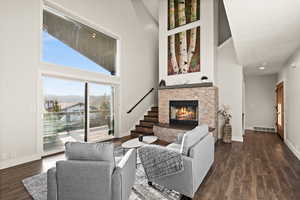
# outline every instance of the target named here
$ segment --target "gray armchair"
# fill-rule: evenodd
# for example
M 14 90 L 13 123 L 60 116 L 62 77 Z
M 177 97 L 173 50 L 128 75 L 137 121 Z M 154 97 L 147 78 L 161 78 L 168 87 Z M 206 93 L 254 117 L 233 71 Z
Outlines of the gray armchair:
M 50 200 L 126 200 L 130 197 L 131 190 L 135 180 L 136 164 L 136 150 L 134 149 L 129 150 L 118 164 L 115 164 L 115 159 L 113 155 L 113 150 L 114 148 L 112 144 L 104 143 L 95 144 L 77 143 L 66 143 L 66 153 L 67 161 L 60 161 L 56 163 L 56 168 L 49 169 L 47 175 L 48 192 L 47 199 Z
M 214 161 L 214 138 L 208 131 L 208 125 L 201 125 L 186 133 L 177 139 L 177 142 L 171 144 L 166 147 L 167 148 L 177 151 L 181 153 L 183 157 L 183 163 L 184 169 L 182 172 L 172 175 L 153 180 L 149 180 L 149 184 L 156 183 L 169 189 L 172 189 L 189 198 L 193 198 L 195 193 L 199 187 L 212 165 Z

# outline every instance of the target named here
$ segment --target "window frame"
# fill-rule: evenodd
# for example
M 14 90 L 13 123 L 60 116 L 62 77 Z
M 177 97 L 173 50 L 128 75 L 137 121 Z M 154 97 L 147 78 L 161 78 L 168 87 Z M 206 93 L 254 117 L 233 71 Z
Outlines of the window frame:
M 44 103 L 43 94 L 43 84 L 42 77 L 45 76 L 56 78 L 86 82 L 109 85 L 114 88 L 114 100 L 113 104 L 114 108 L 114 137 L 118 137 L 122 134 L 121 131 L 121 106 L 120 104 L 121 100 L 120 93 L 121 86 L 120 88 L 121 81 L 120 77 L 122 73 L 121 70 L 121 65 L 120 61 L 121 55 L 122 38 L 108 30 L 101 27 L 80 16 L 79 16 L 72 12 L 63 8 L 58 5 L 47 0 L 45 0 L 40 2 L 40 31 L 39 38 L 40 42 L 39 51 L 39 68 L 37 76 L 37 105 L 36 109 L 37 117 L 37 122 L 36 126 L 37 134 L 36 144 L 37 154 L 40 156 L 44 156 L 43 145 L 43 107 Z M 116 61 L 116 75 L 108 75 L 100 73 L 87 71 L 76 68 L 49 63 L 42 61 L 43 39 L 43 11 L 45 7 L 49 7 L 54 9 L 58 11 L 64 15 L 70 18 L 94 29 L 113 38 L 117 40 Z
M 83 84 L 83 91 L 82 91 L 84 99 L 84 110 L 85 108 L 84 118 L 85 118 L 83 131 L 84 135 L 84 141 L 82 142 L 89 142 L 88 137 L 90 133 L 90 98 L 91 94 L 90 85 L 92 84 L 103 85 L 112 87 L 112 110 L 113 120 L 116 121 L 116 117 L 117 117 L 115 110 L 117 105 L 115 100 L 116 96 L 116 89 L 117 89 L 115 85 L 113 85 L 105 83 L 101 83 L 93 81 L 87 81 L 76 79 L 67 78 L 54 76 L 50 75 L 41 75 L 41 79 L 44 77 L 57 79 L 65 81 L 72 81 L 79 82 Z M 44 138 L 44 131 L 43 127 L 44 119 L 44 91 L 43 93 L 44 85 L 43 80 L 41 80 L 42 82 L 42 111 L 41 116 L 42 114 L 42 122 L 41 120 L 42 126 L 42 141 Z M 61 152 L 61 150 L 57 150 L 45 152 L 43 147 L 43 156 L 54 154 Z M 114 132 L 113 137 L 115 136 L 115 128 L 117 127 L 115 123 L 113 128 Z M 95 142 L 101 142 L 99 141 L 101 140 L 97 141 Z M 43 140 L 42 143 L 44 145 Z
M 98 72 L 93 72 L 81 69 L 76 68 L 72 66 L 66 66 L 53 63 L 51 63 L 43 61 L 43 11 L 48 9 L 49 11 L 54 10 L 58 12 L 63 16 L 64 16 L 74 21 L 78 22 L 95 30 L 116 40 L 116 46 L 115 67 L 115 75 L 109 75 L 103 74 L 99 72 L 98 74 L 101 74 L 105 76 L 112 77 L 118 77 L 121 75 L 120 68 L 120 51 L 121 41 L 120 37 L 110 31 L 107 30 L 95 24 L 84 18 L 74 14 L 73 13 L 62 8 L 54 4 L 47 1 L 44 1 L 44 2 L 41 9 L 41 20 L 40 51 L 40 63 L 51 65 L 58 67 L 69 68 L 73 68 L 77 69 L 81 71 L 85 71 L 93 73 L 97 73 Z

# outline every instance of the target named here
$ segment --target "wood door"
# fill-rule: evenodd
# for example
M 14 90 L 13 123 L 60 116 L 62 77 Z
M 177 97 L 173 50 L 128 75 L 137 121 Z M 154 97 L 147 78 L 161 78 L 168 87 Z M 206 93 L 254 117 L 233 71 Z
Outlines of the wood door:
M 281 139 L 284 139 L 284 86 L 283 82 L 282 82 L 278 84 L 276 88 L 276 99 L 277 119 L 276 125 L 277 127 L 277 132 Z

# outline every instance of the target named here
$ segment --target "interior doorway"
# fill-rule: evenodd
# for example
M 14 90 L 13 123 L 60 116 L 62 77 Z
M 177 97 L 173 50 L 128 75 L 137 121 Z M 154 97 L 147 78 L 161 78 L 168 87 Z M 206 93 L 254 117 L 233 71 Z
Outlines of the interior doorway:
M 283 141 L 284 139 L 284 83 L 282 82 L 276 86 L 276 103 L 277 117 L 276 124 L 277 128 L 277 132 L 279 136 Z

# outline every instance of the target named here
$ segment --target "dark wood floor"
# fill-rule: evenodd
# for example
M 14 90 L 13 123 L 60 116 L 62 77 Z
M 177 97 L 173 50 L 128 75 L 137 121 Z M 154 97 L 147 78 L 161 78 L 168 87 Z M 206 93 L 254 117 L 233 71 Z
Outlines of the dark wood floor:
M 265 133 L 257 133 L 247 132 L 244 144 L 240 143 L 226 144 L 218 143 L 216 149 L 215 158 L 215 162 L 211 170 L 196 194 L 194 200 L 257 200 L 300 200 L 300 162 L 275 134 Z M 21 182 L 22 179 L 45 171 L 49 168 L 55 165 L 55 162 L 60 159 L 64 159 L 64 155 L 58 155 L 41 160 L 12 168 L 0 171 L 0 200 L 12 200 L 31 199 L 25 190 Z M 116 145 L 122 141 L 115 141 Z

